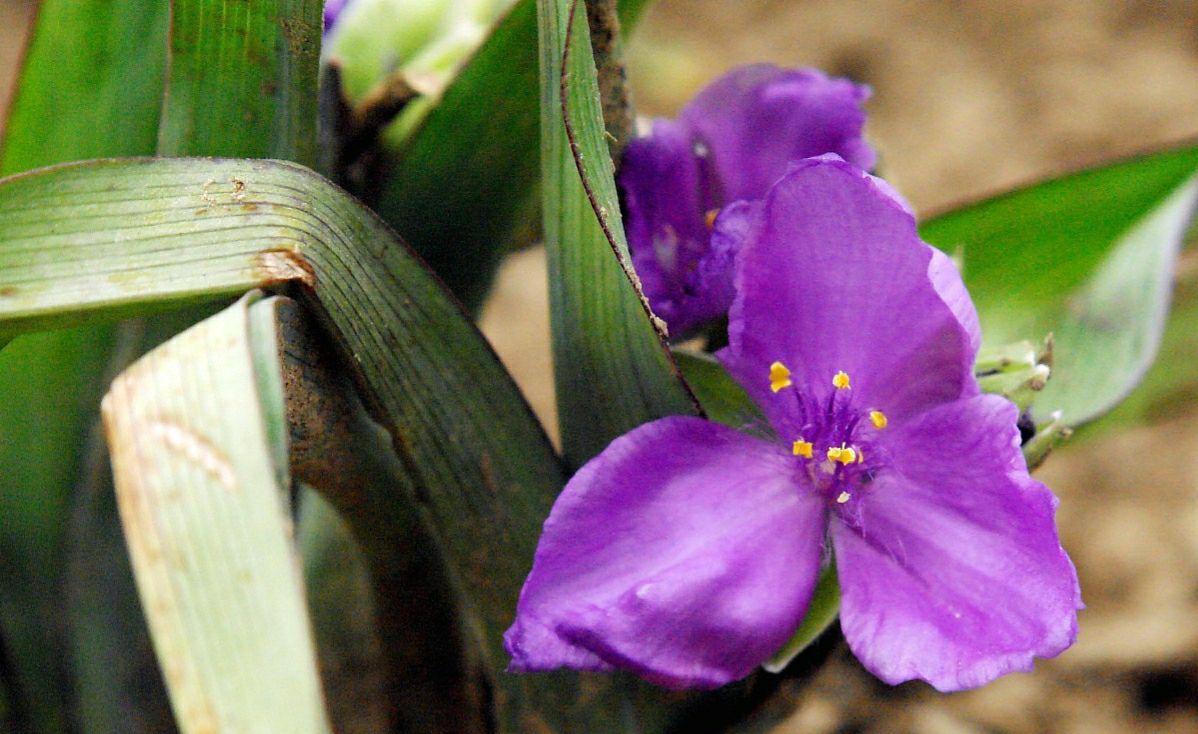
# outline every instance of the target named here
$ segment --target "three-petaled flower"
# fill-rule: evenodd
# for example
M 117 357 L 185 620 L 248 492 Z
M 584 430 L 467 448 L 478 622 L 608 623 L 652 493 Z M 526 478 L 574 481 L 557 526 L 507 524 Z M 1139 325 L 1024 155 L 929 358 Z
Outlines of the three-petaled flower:
M 666 321 L 672 337 L 683 338 L 724 317 L 733 300 L 733 260 L 746 223 L 746 203 L 760 200 L 794 162 L 831 152 L 867 171 L 874 165 L 875 153 L 862 136 L 868 88 L 843 79 L 831 79 L 815 69 L 782 69 L 768 64 L 738 68 L 709 85 L 672 120 L 656 120 L 649 135 L 632 141 L 624 154 L 619 178 L 632 261 L 654 312 Z
M 697 418 L 672 416 L 642 426 L 617 439 L 573 476 L 551 511 L 506 642 L 513 670 L 626 668 L 666 687 L 715 687 L 745 676 L 782 647 L 803 618 L 823 564 L 835 563 L 841 587 L 840 623 L 848 644 L 868 669 L 890 684 L 920 678 L 945 691 L 973 687 L 1066 649 L 1075 639 L 1080 596 L 1074 567 L 1061 547 L 1054 527 L 1055 497 L 1030 475 L 1020 452 L 1016 406 L 999 397 L 980 394 L 971 369 L 981 339 L 975 311 L 952 261 L 920 240 L 910 211 L 887 185 L 833 155 L 798 162 L 749 213 L 740 240 L 728 344 L 717 356 L 763 411 L 769 424 L 742 431 Z

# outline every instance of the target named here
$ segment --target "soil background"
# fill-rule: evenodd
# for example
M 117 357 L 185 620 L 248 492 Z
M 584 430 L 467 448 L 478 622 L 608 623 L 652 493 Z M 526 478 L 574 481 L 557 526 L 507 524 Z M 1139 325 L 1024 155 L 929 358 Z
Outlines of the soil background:
M 923 213 L 1102 158 L 1126 154 L 1198 135 L 1198 2 L 1065 0 L 942 1 L 918 0 L 660 0 L 651 6 L 630 45 L 629 76 L 640 113 L 670 116 L 706 82 L 738 64 L 763 61 L 814 66 L 873 85 L 868 134 L 881 153 L 880 171 Z M 1198 403 L 1174 406 L 1169 421 L 1077 440 L 1051 457 L 1039 476 L 1058 492 L 1063 540 L 1080 571 L 1085 602 L 1078 644 L 1055 660 L 1038 662 L 1034 673 L 1012 675 L 977 691 L 944 696 L 919 683 L 890 688 L 871 679 L 841 645 L 812 679 L 784 683 L 781 705 L 791 712 L 777 733 L 917 732 L 931 734 L 990 732 L 1198 732 Z M 484 315 L 484 328 L 540 413 L 552 425 L 554 416 L 543 252 L 534 248 L 510 258 Z M 0 113 L 6 101 L 32 0 L 0 0 Z

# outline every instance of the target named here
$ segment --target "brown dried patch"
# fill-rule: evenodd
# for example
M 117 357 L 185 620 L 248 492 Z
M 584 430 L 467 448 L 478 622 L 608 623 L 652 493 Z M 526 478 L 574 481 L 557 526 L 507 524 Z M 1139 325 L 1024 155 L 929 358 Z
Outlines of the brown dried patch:
M 0 288 L 0 298 L 8 298 L 16 296 L 19 292 L 19 289 L 14 286 L 7 286 Z
M 479 465 L 482 478 L 485 486 L 492 496 L 497 496 L 501 493 L 501 488 L 496 475 L 493 459 L 488 452 L 483 452 L 480 457 Z
M 258 254 L 255 259 L 255 273 L 266 284 L 274 284 L 298 281 L 310 288 L 314 288 L 317 280 L 315 272 L 310 264 L 302 254 L 291 250 L 279 248 L 266 250 Z

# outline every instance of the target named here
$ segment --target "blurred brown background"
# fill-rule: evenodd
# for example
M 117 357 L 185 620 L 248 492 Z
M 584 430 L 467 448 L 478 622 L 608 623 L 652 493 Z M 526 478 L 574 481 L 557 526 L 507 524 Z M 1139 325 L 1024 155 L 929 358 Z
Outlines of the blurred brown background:
M 653 4 L 631 45 L 629 75 L 640 112 L 669 116 L 707 81 L 738 64 L 758 61 L 817 66 L 873 85 L 868 134 L 882 153 L 881 171 L 923 212 L 1091 161 L 1198 135 L 1198 2 L 1117 2 L 1113 0 L 878 1 L 660 0 Z M 1031 675 L 1013 675 L 978 691 L 945 696 L 916 683 L 893 689 L 875 683 L 841 649 L 806 688 L 788 684 L 785 704 L 795 709 L 779 733 L 914 732 L 940 734 L 995 732 L 1198 732 L 1198 414 L 1194 405 L 1167 424 L 1130 430 L 1076 443 L 1053 456 L 1040 474 L 1062 498 L 1059 518 L 1065 543 L 1079 569 L 1088 609 L 1082 612 L 1080 642 L 1057 660 L 1041 662 Z M 535 248 L 510 260 L 483 319 L 485 329 L 543 417 L 554 420 L 543 255 Z M 0 0 L 0 105 L 6 100 L 30 0 Z

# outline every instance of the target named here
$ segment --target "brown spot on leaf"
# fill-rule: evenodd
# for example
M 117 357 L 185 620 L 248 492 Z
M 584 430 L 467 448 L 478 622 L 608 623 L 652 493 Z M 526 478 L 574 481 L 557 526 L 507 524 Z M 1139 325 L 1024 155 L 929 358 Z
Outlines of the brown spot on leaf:
M 291 250 L 283 249 L 270 249 L 257 254 L 255 265 L 256 274 L 266 284 L 275 284 L 293 281 L 298 281 L 310 288 L 314 288 L 316 283 L 316 275 L 310 264 L 302 254 Z

